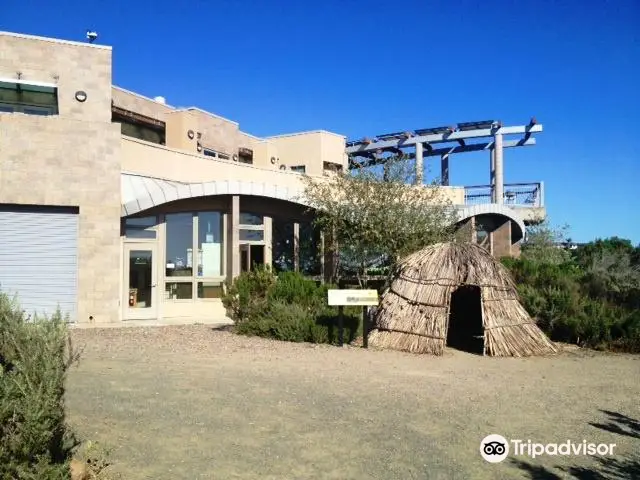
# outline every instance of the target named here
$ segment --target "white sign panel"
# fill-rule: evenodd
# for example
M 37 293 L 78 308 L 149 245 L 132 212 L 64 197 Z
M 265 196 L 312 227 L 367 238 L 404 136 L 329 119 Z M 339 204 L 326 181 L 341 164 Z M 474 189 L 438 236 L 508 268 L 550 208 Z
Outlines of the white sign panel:
M 363 306 L 378 305 L 378 294 L 376 290 L 359 290 L 355 289 L 347 290 L 342 290 L 335 289 L 331 290 L 328 290 L 328 306 Z
M 214 277 L 221 276 L 221 247 L 220 243 L 202 243 L 202 275 L 205 277 Z

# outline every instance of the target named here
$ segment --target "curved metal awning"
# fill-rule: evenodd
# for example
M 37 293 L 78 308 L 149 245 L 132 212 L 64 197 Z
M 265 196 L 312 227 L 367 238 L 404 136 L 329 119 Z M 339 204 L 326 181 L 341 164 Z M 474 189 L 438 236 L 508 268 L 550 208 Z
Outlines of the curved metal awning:
M 257 182 L 220 180 L 198 183 L 185 183 L 126 173 L 121 173 L 121 216 L 128 216 L 173 201 L 215 195 L 249 195 L 266 197 L 293 202 L 307 206 L 302 199 L 302 190 L 289 187 Z
M 293 202 L 305 206 L 309 205 L 304 201 L 302 188 L 295 188 L 257 182 L 220 180 L 198 183 L 185 183 L 127 173 L 121 173 L 121 216 L 129 216 L 166 203 L 178 200 L 217 195 L 248 195 L 265 197 Z M 495 204 L 481 204 L 466 206 L 454 206 L 458 212 L 458 221 L 462 221 L 477 215 L 489 214 L 500 215 L 511 219 L 520 231 L 513 231 L 514 237 L 518 239 L 524 237 L 525 227 L 524 222 L 514 210 L 508 206 Z

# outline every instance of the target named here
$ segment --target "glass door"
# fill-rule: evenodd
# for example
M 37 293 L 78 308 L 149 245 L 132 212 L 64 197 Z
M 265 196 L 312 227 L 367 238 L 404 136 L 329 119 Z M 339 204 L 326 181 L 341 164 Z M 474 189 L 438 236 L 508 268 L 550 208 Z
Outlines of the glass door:
M 157 319 L 157 287 L 155 260 L 155 244 L 136 243 L 125 245 L 124 252 L 125 260 L 124 276 L 125 294 L 124 319 Z

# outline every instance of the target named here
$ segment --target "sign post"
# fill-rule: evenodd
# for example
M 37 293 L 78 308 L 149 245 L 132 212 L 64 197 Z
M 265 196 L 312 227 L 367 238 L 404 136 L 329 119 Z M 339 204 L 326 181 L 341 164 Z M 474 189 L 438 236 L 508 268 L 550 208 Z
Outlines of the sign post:
M 344 341 L 344 306 L 363 306 L 362 318 L 363 324 L 363 347 L 368 349 L 368 335 L 369 331 L 368 320 L 368 306 L 374 305 L 378 305 L 378 292 L 375 290 L 359 290 L 355 289 L 349 290 L 342 290 L 334 289 L 328 291 L 328 306 L 338 306 L 338 337 L 339 345 L 342 346 Z

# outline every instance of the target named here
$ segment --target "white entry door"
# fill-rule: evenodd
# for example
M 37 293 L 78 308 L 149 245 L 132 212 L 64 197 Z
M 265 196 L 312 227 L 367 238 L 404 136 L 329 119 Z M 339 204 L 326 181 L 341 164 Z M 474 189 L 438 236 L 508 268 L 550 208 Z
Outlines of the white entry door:
M 124 319 L 128 320 L 139 319 L 157 319 L 157 285 L 156 248 L 155 244 L 137 243 L 124 245 L 124 264 L 125 286 Z

